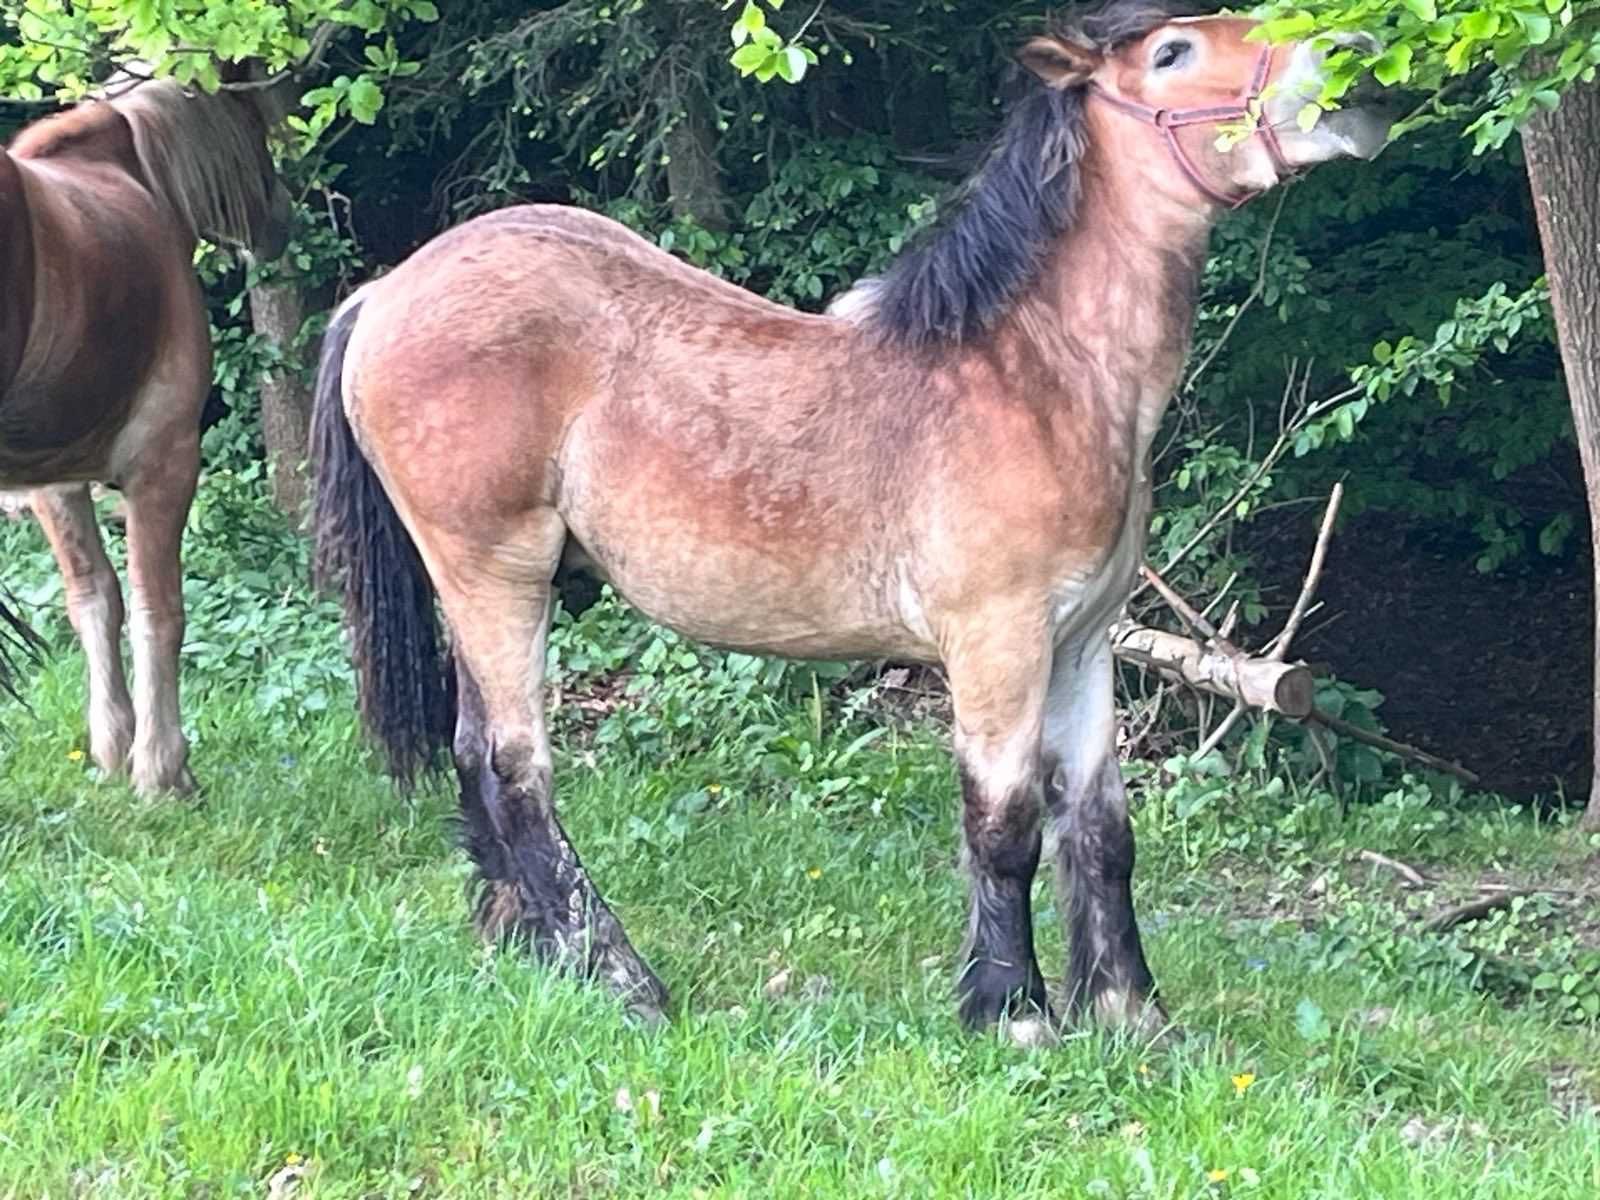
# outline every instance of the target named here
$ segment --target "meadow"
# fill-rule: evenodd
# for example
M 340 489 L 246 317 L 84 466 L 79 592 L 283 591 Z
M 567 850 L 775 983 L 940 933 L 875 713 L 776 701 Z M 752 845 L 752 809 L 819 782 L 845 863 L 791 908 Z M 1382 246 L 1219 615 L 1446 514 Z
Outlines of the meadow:
M 1186 1039 L 1160 1051 L 1086 1030 L 1030 1053 L 958 1030 L 951 989 L 965 908 L 956 859 L 956 785 L 937 720 L 890 694 L 880 675 L 709 654 L 649 628 L 611 600 L 557 631 L 563 821 L 639 947 L 674 992 L 675 1017 L 659 1030 L 631 1026 L 608 998 L 474 940 L 447 781 L 399 796 L 358 735 L 334 612 L 305 589 L 304 553 L 241 477 L 208 480 L 188 541 L 191 623 L 184 689 L 199 796 L 143 801 L 85 759 L 80 659 L 57 615 L 43 622 L 59 654 L 30 678 L 29 707 L 0 705 L 0 1197 L 918 1197 L 1592 1197 L 1600 1194 L 1600 845 L 1550 810 L 1471 794 L 1388 763 L 1378 781 L 1307 787 L 1267 739 L 1204 759 L 1130 764 L 1140 856 L 1137 897 L 1153 968 Z M 5 579 L 42 613 L 54 606 L 53 577 L 32 526 L 0 523 Z M 1442 931 L 1427 918 L 1497 886 L 1544 888 Z M 1062 940 L 1048 882 L 1040 880 L 1035 914 L 1048 971 L 1059 977 Z M 1416 868 L 1421 888 L 1363 850 Z

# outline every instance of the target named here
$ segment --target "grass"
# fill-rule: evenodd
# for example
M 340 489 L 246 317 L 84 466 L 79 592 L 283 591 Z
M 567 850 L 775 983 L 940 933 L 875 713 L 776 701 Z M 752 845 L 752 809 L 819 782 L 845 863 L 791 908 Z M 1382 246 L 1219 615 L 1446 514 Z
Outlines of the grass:
M 65 654 L 34 681 L 32 717 L 3 708 L 0 774 L 0 1197 L 227 1197 L 341 1197 L 1455 1197 L 1591 1197 L 1600 1193 L 1600 1031 L 1504 984 L 1486 947 L 1536 955 L 1573 937 L 1584 915 L 1547 902 L 1442 937 L 1419 931 L 1421 900 L 1353 857 L 1369 847 L 1445 874 L 1549 878 L 1581 871 L 1596 848 L 1522 810 L 1438 796 L 1415 780 L 1350 810 L 1266 776 L 1149 775 L 1138 784 L 1139 900 L 1151 961 L 1190 1040 L 1160 1054 L 1089 1032 L 1033 1054 L 958 1031 L 950 989 L 963 912 L 954 841 L 955 785 L 936 732 L 904 722 L 863 742 L 874 720 L 803 686 L 746 686 L 667 643 L 652 694 L 593 731 L 568 723 L 559 775 L 565 824 L 639 946 L 675 992 L 677 1017 L 660 1031 L 631 1027 L 607 998 L 475 943 L 465 922 L 466 865 L 451 847 L 451 798 L 442 787 L 397 799 L 361 748 L 342 692 L 321 713 L 265 715 L 259 680 L 190 671 L 188 700 L 202 800 L 141 800 L 82 760 L 80 659 Z M 1058 973 L 1061 943 L 1047 887 L 1039 888 L 1039 937 Z

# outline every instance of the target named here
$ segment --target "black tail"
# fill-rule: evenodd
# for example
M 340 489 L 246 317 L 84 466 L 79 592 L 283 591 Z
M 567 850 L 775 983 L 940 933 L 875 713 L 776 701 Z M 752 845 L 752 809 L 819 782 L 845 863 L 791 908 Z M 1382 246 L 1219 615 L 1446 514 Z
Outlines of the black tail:
M 4 589 L 0 587 L 0 692 L 22 701 L 18 676 L 19 662 L 36 663 L 42 660 L 45 643 L 8 603 L 15 604 L 15 599 Z
M 315 480 L 315 576 L 321 585 L 341 594 L 357 677 L 360 709 L 365 726 L 382 747 L 395 778 L 408 787 L 422 773 L 438 764 L 450 745 L 455 711 L 454 674 L 440 636 L 431 583 L 417 550 L 373 468 L 361 452 L 345 412 L 341 381 L 344 358 L 362 306 L 359 300 L 339 311 L 323 336 L 311 435 Z

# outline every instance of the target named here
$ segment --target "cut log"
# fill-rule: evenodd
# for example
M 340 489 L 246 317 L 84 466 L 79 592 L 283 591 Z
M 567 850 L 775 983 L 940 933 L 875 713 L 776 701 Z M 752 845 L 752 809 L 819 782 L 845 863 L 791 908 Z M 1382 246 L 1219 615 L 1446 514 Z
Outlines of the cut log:
M 1113 627 L 1111 635 L 1115 656 L 1156 670 L 1169 679 L 1244 703 L 1251 708 L 1274 712 L 1302 720 L 1314 711 L 1315 683 L 1311 670 L 1303 665 L 1228 652 L 1170 632 L 1123 621 Z

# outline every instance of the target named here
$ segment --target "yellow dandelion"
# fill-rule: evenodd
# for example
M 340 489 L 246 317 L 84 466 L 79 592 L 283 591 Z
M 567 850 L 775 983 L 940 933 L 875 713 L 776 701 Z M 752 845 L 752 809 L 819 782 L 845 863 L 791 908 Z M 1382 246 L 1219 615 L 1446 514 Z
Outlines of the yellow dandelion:
M 707 793 L 714 796 L 720 793 L 722 789 L 721 783 L 709 783 L 705 789 Z
M 291 1152 L 285 1155 L 285 1160 L 286 1165 L 293 1166 L 301 1164 L 304 1160 L 300 1154 L 295 1152 Z
M 1221 1168 L 1214 1168 L 1207 1171 L 1207 1179 L 1214 1184 L 1219 1184 L 1225 1182 L 1229 1176 L 1229 1170 Z
M 822 868 L 814 866 L 806 871 L 808 878 L 814 881 L 820 879 L 823 874 Z
M 1256 1081 L 1255 1073 L 1247 1072 L 1233 1075 L 1231 1079 L 1237 1096 L 1243 1096 Z
M 1137 1069 L 1138 1074 L 1143 1077 L 1147 1077 L 1151 1074 L 1149 1065 L 1146 1063 L 1140 1063 Z
M 68 751 L 66 758 L 70 761 L 75 762 L 79 762 L 83 760 L 85 756 L 84 752 L 80 749 L 73 749 Z

